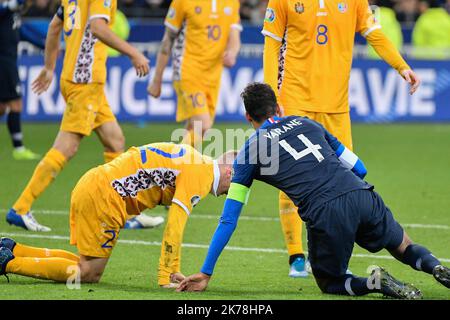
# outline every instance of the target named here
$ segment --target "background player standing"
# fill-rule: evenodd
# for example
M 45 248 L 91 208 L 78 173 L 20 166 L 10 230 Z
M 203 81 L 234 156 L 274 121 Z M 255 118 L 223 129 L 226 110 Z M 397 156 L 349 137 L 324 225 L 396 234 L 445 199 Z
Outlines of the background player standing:
M 173 85 L 177 95 L 177 105 L 176 122 L 186 121 L 186 127 L 187 131 L 183 139 L 183 143 L 194 145 L 201 142 L 204 132 L 213 126 L 216 105 L 218 97 L 223 66 L 232 67 L 235 63 L 240 47 L 240 33 L 242 29 L 239 13 L 240 5 L 238 0 L 213 0 L 207 1 L 195 0 L 191 1 L 175 0 L 171 4 L 165 22 L 166 29 L 158 56 L 153 79 L 148 88 L 148 93 L 157 99 L 160 95 L 164 70 L 172 52 L 173 78 Z M 194 121 L 196 125 L 194 131 Z
M 39 155 L 24 147 L 21 126 L 21 116 L 22 106 L 21 83 L 19 78 L 17 62 L 17 55 L 18 45 L 20 38 L 20 27 L 21 23 L 20 12 L 26 0 L 9 0 L 0 3 L 0 104 L 0 117 L 9 109 L 7 117 L 7 124 L 14 148 L 13 153 L 14 160 L 33 160 L 39 158 Z
M 414 93 L 420 84 L 420 80 L 403 59 L 394 46 L 382 32 L 381 28 L 372 13 L 367 0 L 270 0 L 268 6 L 262 33 L 265 37 L 264 56 L 264 79 L 276 93 L 280 105 L 286 116 L 293 115 L 306 116 L 320 123 L 341 141 L 349 150 L 353 150 L 349 109 L 348 92 L 355 32 L 359 32 L 385 61 L 400 73 L 403 78 L 411 85 L 410 94 Z M 289 262 L 291 266 L 289 275 L 293 277 L 307 277 L 302 245 L 302 222 L 299 217 L 295 206 L 284 193 L 280 192 L 279 199 L 279 210 L 281 223 L 290 257 Z
M 149 60 L 136 49 L 114 34 L 109 26 L 113 23 L 116 7 L 116 0 L 91 0 L 79 2 L 75 0 L 63 0 L 62 5 L 52 20 L 47 34 L 45 56 L 45 65 L 38 77 L 33 83 L 33 90 L 38 94 L 46 91 L 52 81 L 59 49 L 61 31 L 64 30 L 66 49 L 60 83 L 61 91 L 66 103 L 66 107 L 59 132 L 52 147 L 37 166 L 27 186 L 8 213 L 6 218 L 8 223 L 33 231 L 50 231 L 50 228 L 40 225 L 35 219 L 30 211 L 33 203 L 36 199 L 52 182 L 65 165 L 76 153 L 81 140 L 95 131 L 104 147 L 104 158 L 107 163 L 125 150 L 125 140 L 122 131 L 107 101 L 104 91 L 104 86 L 106 75 L 107 45 L 128 56 L 136 70 L 138 76 L 145 76 L 149 71 Z

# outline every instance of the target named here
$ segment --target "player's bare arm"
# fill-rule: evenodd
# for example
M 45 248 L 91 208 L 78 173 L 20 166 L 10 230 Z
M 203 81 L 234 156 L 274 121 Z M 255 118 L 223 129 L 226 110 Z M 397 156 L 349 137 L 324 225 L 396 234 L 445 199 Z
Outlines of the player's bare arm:
M 60 38 L 63 27 L 63 22 L 56 14 L 51 21 L 49 27 L 46 40 L 45 47 L 45 51 L 44 55 L 45 63 L 44 67 L 39 74 L 37 78 L 33 81 L 32 86 L 33 92 L 39 95 L 46 91 L 51 84 L 56 63 L 60 47 Z
M 147 87 L 148 94 L 157 99 L 161 94 L 161 89 L 163 74 L 166 67 L 169 61 L 174 43 L 177 36 L 177 33 L 169 28 L 166 28 L 164 36 L 158 53 L 155 70 L 155 73 L 150 85 Z
M 410 87 L 410 95 L 414 94 L 420 85 L 421 81 L 417 74 L 408 66 L 392 43 L 384 34 L 381 30 L 375 30 L 369 34 L 366 38 L 368 42 L 375 50 L 384 61 L 385 61 L 400 73 L 401 76 L 409 83 Z
M 135 48 L 125 41 L 121 39 L 110 29 L 106 20 L 102 18 L 96 18 L 91 20 L 91 28 L 92 34 L 96 37 L 101 41 L 110 47 L 129 57 L 133 65 L 136 70 L 136 74 L 140 77 L 146 76 L 149 72 L 150 69 L 149 64 L 149 60 L 140 52 Z
M 228 40 L 227 47 L 224 53 L 223 60 L 223 65 L 228 68 L 230 68 L 234 66 L 236 62 L 237 56 L 239 52 L 241 45 L 240 34 L 240 30 L 236 28 L 231 28 Z

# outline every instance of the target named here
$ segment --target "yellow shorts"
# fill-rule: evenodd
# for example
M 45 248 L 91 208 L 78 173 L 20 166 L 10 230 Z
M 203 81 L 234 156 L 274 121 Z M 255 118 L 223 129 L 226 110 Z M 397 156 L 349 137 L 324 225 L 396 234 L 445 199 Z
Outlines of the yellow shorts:
M 209 114 L 212 120 L 215 118 L 216 106 L 219 93 L 219 85 L 210 87 L 189 84 L 187 81 L 174 81 L 173 85 L 177 95 L 177 106 L 176 121 L 179 122 L 184 121 L 196 115 Z
M 72 192 L 70 212 L 70 244 L 77 246 L 79 254 L 86 256 L 105 258 L 109 257 L 113 248 L 117 242 L 120 230 L 124 226 L 126 217 L 126 207 L 124 202 L 109 185 L 108 181 L 101 168 L 94 168 L 87 172 L 79 181 Z
M 104 88 L 104 84 L 97 83 L 83 84 L 76 84 L 62 79 L 60 85 L 62 94 L 66 102 L 66 106 L 63 117 L 60 129 L 63 131 L 78 133 L 88 137 L 91 133 L 91 132 L 106 122 L 116 121 L 116 118 L 111 110 L 105 95 Z
M 323 113 L 288 109 L 285 108 L 283 111 L 285 116 L 296 115 L 301 116 L 305 116 L 321 124 L 342 143 L 351 150 L 353 150 L 352 136 L 351 131 L 351 121 L 349 112 L 341 113 Z

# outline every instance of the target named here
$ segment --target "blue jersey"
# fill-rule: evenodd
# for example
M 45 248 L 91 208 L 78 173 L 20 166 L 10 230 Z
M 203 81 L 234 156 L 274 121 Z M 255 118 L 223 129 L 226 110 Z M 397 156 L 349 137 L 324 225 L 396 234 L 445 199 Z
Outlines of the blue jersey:
M 271 118 L 266 121 L 245 144 L 235 161 L 233 168 L 233 177 L 224 206 L 218 227 L 213 237 L 209 248 L 207 257 L 201 270 L 203 273 L 211 275 L 218 257 L 228 242 L 236 227 L 243 206 L 247 201 L 251 184 L 256 179 L 267 183 L 285 192 L 299 208 L 299 214 L 305 222 L 315 213 L 315 209 L 329 201 L 351 191 L 362 189 L 370 189 L 374 187 L 361 179 L 366 175 L 366 170 L 363 164 L 354 153 L 349 150 L 319 124 L 305 117 L 292 116 L 283 118 Z
M 299 213 L 305 221 L 310 211 L 328 201 L 353 190 L 373 188 L 372 186 L 364 181 L 339 159 L 337 155 L 342 144 L 318 123 L 305 117 L 291 116 L 289 117 L 268 119 L 245 144 L 238 156 L 233 167 L 235 173 L 231 182 L 250 187 L 254 179 L 266 182 L 286 193 L 299 209 Z

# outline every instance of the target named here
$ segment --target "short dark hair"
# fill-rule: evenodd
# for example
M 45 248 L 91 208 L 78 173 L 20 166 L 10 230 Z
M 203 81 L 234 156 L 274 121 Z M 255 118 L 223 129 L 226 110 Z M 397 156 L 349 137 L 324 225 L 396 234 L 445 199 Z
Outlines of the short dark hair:
M 275 93 L 272 89 L 268 84 L 255 82 L 249 84 L 240 95 L 243 100 L 246 111 L 254 121 L 260 122 L 275 115 L 277 111 L 277 101 Z

